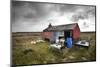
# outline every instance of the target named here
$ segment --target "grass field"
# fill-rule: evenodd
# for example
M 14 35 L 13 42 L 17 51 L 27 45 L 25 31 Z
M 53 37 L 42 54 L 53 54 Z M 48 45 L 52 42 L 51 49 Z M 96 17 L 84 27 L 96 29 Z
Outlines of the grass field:
M 73 62 L 86 61 L 95 61 L 96 59 L 96 42 L 95 38 L 96 40 L 95 35 L 97 35 L 93 32 L 91 33 L 87 32 L 89 33 L 81 33 L 81 38 L 79 39 L 84 39 L 89 41 L 90 42 L 90 46 L 88 48 L 84 47 L 74 46 L 73 48 L 69 49 L 67 47 L 65 48 L 61 51 L 57 50 L 58 49 L 51 48 L 49 47 L 50 43 L 45 41 L 46 42 L 35 43 L 37 44 L 32 44 L 31 41 L 36 41 L 34 40 L 40 39 L 42 38 L 40 33 L 15 33 L 12 34 L 12 61 L 14 65 L 24 65 L 37 64 L 41 64 L 56 63 L 67 62 L 65 63 L 69 62 Z

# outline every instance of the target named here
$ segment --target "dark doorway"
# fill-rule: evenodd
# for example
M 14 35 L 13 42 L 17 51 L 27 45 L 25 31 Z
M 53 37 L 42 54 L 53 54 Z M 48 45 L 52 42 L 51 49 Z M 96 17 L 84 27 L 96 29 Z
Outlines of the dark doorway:
M 66 31 L 64 32 L 65 40 L 65 44 L 67 48 L 72 48 L 73 44 L 73 42 L 72 31 Z
M 64 34 L 65 38 L 73 37 L 72 36 L 72 31 L 65 31 Z

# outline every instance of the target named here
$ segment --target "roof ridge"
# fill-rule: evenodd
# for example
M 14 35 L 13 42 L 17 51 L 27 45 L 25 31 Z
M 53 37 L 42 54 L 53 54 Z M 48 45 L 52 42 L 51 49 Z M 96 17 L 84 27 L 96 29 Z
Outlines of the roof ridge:
M 79 23 L 70 23 L 72 24 L 68 24 L 58 25 L 52 25 L 52 27 L 59 26 L 71 25 L 77 24 Z
M 53 31 L 60 30 L 58 31 L 65 30 L 70 30 L 75 28 L 76 24 L 79 24 L 77 23 L 71 23 L 73 24 L 68 24 L 60 25 L 52 26 L 45 29 L 44 31 Z

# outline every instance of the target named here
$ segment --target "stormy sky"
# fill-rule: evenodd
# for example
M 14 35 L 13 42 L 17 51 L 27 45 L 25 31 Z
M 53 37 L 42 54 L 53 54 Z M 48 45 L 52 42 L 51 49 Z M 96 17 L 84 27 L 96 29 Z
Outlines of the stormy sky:
M 74 23 L 78 23 L 81 31 L 83 32 L 84 31 L 95 31 L 95 6 L 86 6 L 78 5 L 66 4 L 62 4 L 48 3 L 34 2 L 16 1 L 12 1 L 11 14 L 11 20 L 12 28 L 12 32 L 40 32 L 47 27 L 48 27 L 49 23 L 51 23 L 53 25 L 58 25 L 67 24 Z

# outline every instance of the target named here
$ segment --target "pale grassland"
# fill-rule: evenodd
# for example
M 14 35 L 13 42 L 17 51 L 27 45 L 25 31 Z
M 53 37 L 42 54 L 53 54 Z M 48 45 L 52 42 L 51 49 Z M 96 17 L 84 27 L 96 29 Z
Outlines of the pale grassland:
M 54 63 L 67 62 L 65 63 L 69 62 L 73 62 L 86 61 L 95 61 L 96 59 L 96 46 L 95 33 L 82 33 L 81 35 L 81 39 L 85 39 L 89 41 L 90 43 L 90 44 L 89 48 L 83 47 L 75 46 L 72 48 L 71 49 L 65 48 L 61 51 L 58 50 L 53 48 L 49 48 L 50 43 L 48 42 L 39 43 L 35 44 L 31 44 L 30 42 L 34 40 L 38 40 L 37 39 L 42 37 L 39 36 L 33 36 L 35 35 L 30 36 L 26 35 L 28 36 L 13 36 L 12 39 L 13 39 L 12 42 L 12 61 L 14 65 L 23 65 L 38 64 L 43 64 Z

